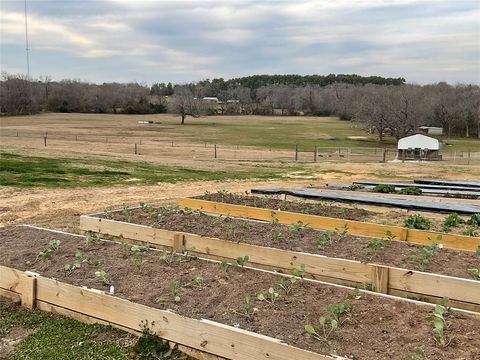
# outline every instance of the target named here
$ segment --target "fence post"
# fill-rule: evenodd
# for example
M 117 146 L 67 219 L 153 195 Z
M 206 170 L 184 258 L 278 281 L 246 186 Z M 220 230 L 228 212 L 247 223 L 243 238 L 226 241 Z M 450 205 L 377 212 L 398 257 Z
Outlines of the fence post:
M 402 157 L 401 155 L 402 159 L 402 163 L 406 162 L 405 161 L 405 150 L 402 150 Z
M 217 145 L 215 142 L 214 147 L 214 158 L 217 159 Z
M 298 144 L 296 144 L 295 147 L 295 161 L 299 160 L 298 159 Z
M 385 163 L 386 161 L 386 148 L 383 149 L 383 153 L 382 162 Z
M 470 165 L 470 161 L 471 153 L 469 148 L 468 153 L 468 158 L 467 165 Z
M 314 162 L 318 161 L 317 160 L 317 146 L 315 146 L 314 153 Z
M 138 154 L 137 149 L 137 143 L 135 143 L 135 155 L 137 155 Z
M 172 247 L 173 251 L 182 253 L 184 249 L 184 235 L 180 233 L 176 233 L 173 237 L 173 243 Z
M 47 136 L 44 136 L 44 145 L 46 148 L 47 144 Z

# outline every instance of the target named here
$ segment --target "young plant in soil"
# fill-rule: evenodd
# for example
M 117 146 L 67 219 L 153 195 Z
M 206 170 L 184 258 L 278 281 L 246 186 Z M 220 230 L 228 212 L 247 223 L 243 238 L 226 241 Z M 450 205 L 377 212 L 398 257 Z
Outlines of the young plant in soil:
M 229 236 L 231 236 L 234 240 L 236 237 L 236 225 L 234 224 L 229 224 L 228 227 L 228 232 Z
M 318 247 L 322 249 L 323 248 L 327 245 L 332 243 L 333 240 L 331 231 L 327 230 L 316 238 L 315 241 Z
M 170 294 L 174 302 L 178 302 L 182 299 L 179 295 L 178 291 L 181 286 L 181 284 L 180 280 L 176 280 L 171 282 L 169 286 L 170 292 Z M 163 297 L 159 297 L 155 299 L 155 303 L 159 304 L 162 303 L 169 301 Z
M 381 238 L 372 238 L 367 246 L 367 248 L 363 250 L 364 256 L 368 257 L 369 261 L 370 261 L 379 255 L 379 253 L 383 250 L 388 246 L 395 236 L 389 231 L 387 231 L 386 234 L 387 239 Z
M 106 272 L 102 270 L 100 271 L 96 271 L 95 273 L 95 277 L 100 280 L 106 285 L 112 285 L 112 281 L 110 275 Z
M 446 321 L 446 317 L 449 311 L 448 302 L 448 298 L 444 298 L 442 305 L 436 305 L 433 314 L 426 319 L 431 321 L 433 325 L 433 339 L 438 346 L 444 348 L 450 345 L 453 339 L 453 335 L 447 335 L 448 326 Z
M 279 294 L 271 287 L 270 289 L 269 287 L 267 294 L 259 293 L 257 295 L 257 299 L 260 301 L 264 302 L 264 301 L 269 303 L 273 306 L 275 306 L 275 304 L 279 296 Z
M 125 206 L 122 211 L 122 213 L 128 223 L 129 221 L 130 223 L 131 217 L 130 209 L 126 206 Z
M 428 219 L 418 214 L 414 214 L 405 220 L 405 227 L 412 229 L 428 230 L 432 228 L 432 222 Z
M 471 268 L 467 269 L 467 272 L 471 275 L 473 279 L 478 280 L 480 280 L 480 265 L 479 267 L 473 268 Z
M 75 253 L 75 258 L 81 263 L 86 263 L 89 265 L 93 266 L 97 266 L 101 263 L 97 260 L 95 260 L 86 256 L 78 249 L 77 249 Z
M 462 232 L 462 235 L 470 236 L 474 237 L 478 236 L 478 233 L 476 229 L 472 227 L 471 227 L 467 229 Z
M 303 231 L 308 228 L 308 224 L 305 224 L 301 221 L 299 221 L 296 223 L 288 226 L 289 231 L 293 233 L 299 233 Z
M 437 243 L 433 242 L 431 246 L 427 247 L 427 246 L 420 248 L 416 255 L 412 255 L 410 258 L 413 263 L 416 270 L 423 271 L 427 268 L 429 264 L 431 259 L 435 254 L 439 248 L 439 246 Z
M 85 237 L 84 244 L 86 248 L 88 248 L 96 243 L 100 240 L 98 234 L 94 234 L 90 232 L 88 232 Z
M 160 256 L 159 259 L 162 263 L 163 262 L 169 266 L 172 266 L 176 261 L 176 252 L 174 251 L 172 252 L 162 251 Z
M 446 233 L 447 232 L 453 227 L 457 227 L 464 222 L 459 216 L 459 215 L 455 213 L 451 213 L 453 214 L 448 215 L 444 221 L 443 225 L 443 229 Z
M 130 254 L 131 260 L 134 265 L 139 273 L 141 272 L 144 262 L 145 264 L 144 256 L 147 251 L 148 251 L 148 247 L 144 246 L 136 245 L 132 245 L 130 249 Z
M 415 354 L 407 357 L 406 360 L 428 360 L 425 349 L 425 346 L 423 345 L 419 345 L 415 350 Z
M 68 263 L 64 265 L 64 270 L 70 272 L 80 268 L 82 264 L 78 263 L 69 264 Z
M 467 224 L 476 227 L 480 227 L 480 213 L 476 213 L 476 214 L 471 215 L 470 219 L 466 222 Z
M 331 335 L 348 319 L 347 315 L 351 312 L 351 306 L 345 303 L 339 303 L 337 304 L 329 304 L 327 308 L 328 314 L 327 316 L 323 316 L 319 318 L 319 323 L 321 327 L 321 332 L 318 332 L 313 325 L 309 324 L 304 326 L 305 332 L 317 340 L 322 341 L 328 342 Z
M 274 241 L 279 242 L 283 241 L 282 240 L 282 231 L 279 229 L 275 229 L 274 240 Z
M 292 270 L 292 274 L 296 277 L 300 278 L 304 279 L 303 278 L 305 274 L 305 264 L 301 264 L 299 268 L 293 268 Z
M 229 273 L 228 275 L 229 268 L 233 265 L 231 264 L 225 260 L 222 260 L 219 264 L 218 262 L 219 267 L 224 271 L 225 278 L 228 280 L 229 278 Z
M 349 228 L 347 223 L 343 225 L 341 229 L 335 228 L 335 232 L 341 241 L 342 240 L 346 240 L 344 239 L 348 236 L 348 232 Z
M 286 295 L 289 295 L 293 289 L 294 286 L 299 279 L 299 278 L 294 277 L 288 278 L 281 277 L 278 281 L 279 285 L 284 291 Z
M 241 312 L 234 311 L 234 313 L 244 316 L 247 319 L 251 319 L 254 314 L 256 310 L 253 306 L 251 296 L 248 292 L 244 297 L 244 301 L 242 305 Z
M 37 256 L 37 260 L 39 258 L 43 260 L 51 259 L 51 258 L 55 252 L 56 253 L 59 249 L 61 242 L 60 240 L 52 240 L 48 243 L 48 247 L 43 251 L 40 251 Z
M 236 261 L 236 265 L 243 268 L 248 262 L 249 260 L 249 256 L 245 256 L 241 257 L 237 257 Z
M 204 278 L 200 275 L 199 275 L 195 277 L 193 281 L 198 287 L 203 287 L 204 285 Z

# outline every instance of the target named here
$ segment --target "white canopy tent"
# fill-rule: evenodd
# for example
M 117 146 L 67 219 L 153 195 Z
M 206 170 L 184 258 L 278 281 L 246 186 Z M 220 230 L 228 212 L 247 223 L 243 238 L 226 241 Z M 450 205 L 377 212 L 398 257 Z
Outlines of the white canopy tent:
M 441 142 L 437 139 L 427 136 L 420 134 L 410 136 L 406 137 L 399 140 L 397 148 L 398 150 L 398 158 L 409 160 L 441 160 Z

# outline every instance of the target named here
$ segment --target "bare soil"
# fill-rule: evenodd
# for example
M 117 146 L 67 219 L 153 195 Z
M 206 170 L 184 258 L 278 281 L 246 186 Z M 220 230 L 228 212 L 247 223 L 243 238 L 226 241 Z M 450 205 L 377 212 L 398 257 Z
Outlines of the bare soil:
M 159 252 L 152 250 L 145 253 L 142 269 L 136 268 L 123 247 L 115 243 L 100 241 L 86 248 L 81 237 L 22 227 L 0 228 L 0 264 L 23 270 L 28 270 L 72 284 L 107 289 L 105 285 L 93 275 L 96 270 L 104 270 L 111 276 L 117 296 L 136 302 L 163 309 L 170 309 L 185 316 L 209 319 L 280 339 L 291 345 L 324 354 L 336 354 L 355 359 L 403 359 L 414 353 L 416 346 L 425 345 L 428 359 L 455 359 L 474 360 L 480 357 L 480 317 L 453 311 L 447 315 L 448 334 L 454 336 L 453 342 L 447 347 L 442 349 L 436 346 L 432 336 L 432 325 L 426 318 L 433 310 L 432 306 L 414 304 L 373 295 L 353 296 L 350 290 L 304 280 L 297 283 L 290 294 L 286 294 L 278 287 L 278 275 L 237 267 L 228 269 L 228 279 L 217 263 L 198 259 L 178 257 L 170 265 L 159 260 Z M 318 329 L 318 318 L 327 314 L 327 305 L 341 302 L 349 305 L 351 309 L 344 317 L 345 321 L 327 342 L 317 341 L 304 333 L 304 324 L 312 324 Z M 257 300 L 253 300 L 254 311 L 249 319 L 241 314 L 245 293 L 251 294 L 253 299 L 258 292 L 265 292 L 270 287 L 274 287 L 280 295 L 275 305 Z M 74 253 L 78 248 L 85 256 L 100 261 L 100 265 L 95 266 L 84 263 L 79 269 L 69 272 L 64 270 L 64 265 L 75 261 Z M 48 260 L 37 260 L 38 253 L 46 248 L 50 240 L 61 240 L 60 249 Z M 181 285 L 178 291 L 180 301 L 174 302 L 169 284 L 178 279 Z M 198 276 L 203 276 L 203 284 L 199 285 L 192 281 Z M 160 304 L 154 301 L 159 297 L 165 299 Z
M 465 278 L 472 278 L 466 270 L 480 266 L 480 260 L 474 253 L 447 249 L 438 249 L 425 268 L 418 268 L 416 264 L 411 257 L 415 255 L 421 256 L 420 246 L 398 241 L 385 241 L 385 247 L 377 252 L 372 252 L 369 248 L 373 239 L 342 234 L 342 229 L 331 233 L 331 239 L 323 246 L 317 245 L 317 240 L 327 232 L 312 229 L 304 226 L 286 225 L 219 216 L 212 216 L 199 212 L 195 212 L 173 208 L 148 208 L 106 213 L 100 217 L 163 229 L 197 234 L 202 236 L 218 238 L 229 241 L 316 254 L 365 262 L 373 262 L 403 268 L 420 270 L 434 273 Z

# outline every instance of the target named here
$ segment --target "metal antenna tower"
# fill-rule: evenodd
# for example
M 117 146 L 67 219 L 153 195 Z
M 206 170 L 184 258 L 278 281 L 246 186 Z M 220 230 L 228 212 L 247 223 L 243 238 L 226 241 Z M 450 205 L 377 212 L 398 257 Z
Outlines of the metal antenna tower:
M 26 49 L 26 53 L 27 71 L 27 76 L 28 78 L 30 73 L 29 54 L 29 48 L 28 33 L 27 14 L 27 0 L 24 0 L 25 19 L 25 35 Z

